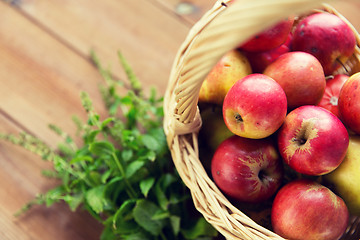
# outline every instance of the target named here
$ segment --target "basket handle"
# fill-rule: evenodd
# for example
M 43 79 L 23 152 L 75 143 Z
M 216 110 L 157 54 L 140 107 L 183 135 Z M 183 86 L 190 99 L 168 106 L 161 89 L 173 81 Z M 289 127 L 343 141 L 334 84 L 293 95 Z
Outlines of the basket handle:
M 165 94 L 164 109 L 166 111 L 164 122 L 164 129 L 170 143 L 175 135 L 181 135 L 197 131 L 201 125 L 201 120 L 198 109 L 198 97 L 202 83 L 206 76 L 219 59 L 226 53 L 257 33 L 283 19 L 291 14 L 300 14 L 317 7 L 321 6 L 323 0 L 236 0 L 229 5 L 229 0 L 218 1 L 215 4 L 193 27 L 190 31 L 187 37 L 179 49 L 171 70 L 169 81 Z M 336 0 L 328 0 L 329 3 Z

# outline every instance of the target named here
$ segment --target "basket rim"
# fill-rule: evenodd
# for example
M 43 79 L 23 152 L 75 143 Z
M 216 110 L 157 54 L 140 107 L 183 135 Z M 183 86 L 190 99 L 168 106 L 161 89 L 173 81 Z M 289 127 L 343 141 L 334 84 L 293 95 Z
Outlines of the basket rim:
M 235 1 L 230 8 L 227 4 L 230 0 L 222 1 L 218 0 L 214 5 L 191 29 L 176 55 L 171 71 L 169 81 L 164 98 L 164 129 L 174 164 L 179 174 L 186 186 L 190 189 L 195 207 L 205 218 L 210 223 L 223 235 L 228 239 L 285 239 L 270 230 L 257 224 L 250 218 L 235 207 L 222 193 L 208 175 L 203 167 L 199 158 L 198 133 L 202 125 L 202 121 L 197 103 L 198 94 L 201 86 L 202 80 L 206 74 L 206 70 L 200 73 L 189 73 L 192 69 L 186 69 L 183 65 L 192 64 L 194 68 L 198 62 L 193 63 L 187 59 L 192 50 L 196 52 L 195 56 L 203 54 L 203 50 L 198 50 L 200 45 L 197 42 L 212 23 L 216 26 L 216 20 L 224 15 L 223 13 L 233 8 L 235 12 L 241 10 L 241 4 L 246 1 Z M 346 21 L 356 35 L 357 45 L 356 50 L 349 62 L 348 67 L 353 69 L 356 64 L 356 69 L 360 69 L 357 65 L 360 64 L 360 36 L 353 25 L 342 15 L 329 4 L 325 4 L 318 0 L 296 0 L 297 4 L 310 4 L 297 11 L 296 15 L 305 14 L 312 10 L 323 10 L 339 16 Z M 210 55 L 214 59 L 205 66 L 209 69 L 214 65 L 221 55 L 217 51 L 217 54 Z M 294 2 L 294 0 L 276 0 L 280 4 Z M 258 5 L 268 0 L 257 0 Z M 235 47 L 235 42 L 226 49 L 231 49 Z M 222 49 L 223 55 L 228 50 Z M 190 78 L 184 79 L 185 74 Z M 198 78 L 192 81 L 191 77 Z M 190 108 L 188 104 L 194 104 Z M 317 4 L 318 7 L 312 7 Z

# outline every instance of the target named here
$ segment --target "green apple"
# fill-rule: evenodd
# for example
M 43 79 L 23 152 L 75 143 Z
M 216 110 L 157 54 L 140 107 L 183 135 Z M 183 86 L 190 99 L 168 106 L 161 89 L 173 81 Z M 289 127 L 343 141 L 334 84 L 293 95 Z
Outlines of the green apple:
M 221 105 L 223 101 L 225 96 L 228 91 L 236 81 L 252 73 L 251 67 L 249 62 L 245 55 L 241 52 L 235 49 L 225 54 L 218 62 L 213 68 L 207 76 L 201 86 L 199 94 L 199 103 L 208 103 L 217 104 Z
M 349 209 L 350 213 L 355 215 L 360 216 L 360 189 L 359 185 L 360 181 L 360 135 L 350 135 L 349 142 L 349 146 L 345 157 L 343 161 L 337 169 L 330 173 L 324 176 L 324 181 L 331 187 L 333 187 L 335 192 L 343 198 Z
M 233 135 L 234 135 L 227 127 L 223 119 L 221 106 L 214 105 L 212 106 L 206 105 L 205 107 L 201 105 L 200 111 L 202 122 L 202 126 L 199 132 L 199 156 L 205 169 L 210 171 L 211 160 L 215 151 L 220 144 L 222 142 L 226 139 Z
M 234 134 L 228 129 L 224 122 L 222 112 L 222 107 L 209 107 L 201 111 L 202 123 L 202 127 L 200 131 L 200 137 L 204 143 L 205 142 L 210 151 L 214 152 L 220 144 L 223 141 Z

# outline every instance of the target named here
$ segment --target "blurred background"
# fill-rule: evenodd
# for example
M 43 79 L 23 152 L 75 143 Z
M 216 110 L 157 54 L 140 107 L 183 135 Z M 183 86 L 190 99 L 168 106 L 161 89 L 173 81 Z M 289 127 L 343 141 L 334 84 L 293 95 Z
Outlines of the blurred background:
M 0 0 L 0 132 L 13 133 L 25 131 L 35 135 L 55 148 L 59 138 L 46 127 L 50 123 L 55 123 L 67 132 L 74 132 L 76 128 L 70 118 L 74 115 L 86 118 L 79 97 L 80 91 L 86 91 L 94 101 L 95 108 L 100 114 L 105 111 L 97 86 L 102 80 L 96 68 L 91 62 L 90 51 L 94 51 L 105 66 L 110 68 L 117 78 L 124 78 L 124 73 L 118 63 L 117 51 L 121 51 L 131 65 L 147 91 L 154 85 L 160 94 L 164 93 L 173 60 L 178 49 L 193 24 L 214 4 L 216 0 L 100 0 Z M 50 208 L 39 206 L 18 219 L 12 215 L 38 193 L 43 192 L 57 184 L 56 180 L 50 181 L 41 176 L 41 170 L 51 168 L 50 164 L 42 161 L 36 156 L 20 148 L 0 141 L 0 238 L 5 240 L 60 239 L 97 240 L 103 227 L 84 212 L 71 212 L 65 204 L 57 204 Z M 360 2 L 355 1 L 332 4 L 360 31 Z

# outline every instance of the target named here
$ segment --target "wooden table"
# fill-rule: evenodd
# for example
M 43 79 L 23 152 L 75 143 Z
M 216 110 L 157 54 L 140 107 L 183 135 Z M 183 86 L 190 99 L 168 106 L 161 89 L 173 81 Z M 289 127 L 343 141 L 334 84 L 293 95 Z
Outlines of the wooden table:
M 73 114 L 85 119 L 79 96 L 80 91 L 88 92 L 98 112 L 103 113 L 104 109 L 98 89 L 98 85 L 102 80 L 97 70 L 90 60 L 90 50 L 94 50 L 103 64 L 110 66 L 114 74 L 121 79 L 125 76 L 118 62 L 117 55 L 118 49 L 124 54 L 147 90 L 152 86 L 156 87 L 160 93 L 164 93 L 171 65 L 177 50 L 191 27 L 213 4 L 215 0 L 94 0 L 1 0 L 0 8 L 0 131 L 8 133 L 28 132 L 35 135 L 55 148 L 60 138 L 47 127 L 48 123 L 55 123 L 67 132 L 74 132 L 76 127 L 71 120 Z M 43 192 L 56 185 L 57 181 L 50 181 L 41 175 L 41 169 L 51 169 L 50 165 L 22 148 L 0 141 L 0 240 L 83 240 L 99 239 L 102 227 L 86 213 L 80 211 L 72 213 L 65 204 L 60 203 L 48 208 L 41 206 L 36 207 L 20 218 L 12 216 L 23 204 L 34 198 L 37 193 Z M 360 5 L 344 4 L 335 6 L 353 23 L 356 28 L 360 30 L 360 21 L 358 17 Z

